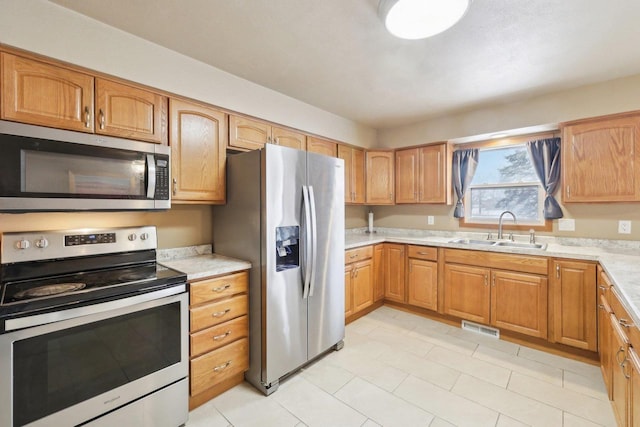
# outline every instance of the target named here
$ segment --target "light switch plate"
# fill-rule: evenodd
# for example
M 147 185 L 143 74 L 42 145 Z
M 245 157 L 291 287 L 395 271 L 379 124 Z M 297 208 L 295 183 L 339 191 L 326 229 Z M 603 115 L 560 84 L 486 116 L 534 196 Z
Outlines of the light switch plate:
M 575 231 L 575 220 L 573 219 L 559 219 L 558 222 L 558 230 L 561 231 Z
M 631 221 L 627 220 L 620 220 L 618 224 L 618 233 L 621 234 L 630 234 L 631 232 Z
M 434 225 L 434 216 L 429 216 L 427 217 L 428 223 L 428 225 Z

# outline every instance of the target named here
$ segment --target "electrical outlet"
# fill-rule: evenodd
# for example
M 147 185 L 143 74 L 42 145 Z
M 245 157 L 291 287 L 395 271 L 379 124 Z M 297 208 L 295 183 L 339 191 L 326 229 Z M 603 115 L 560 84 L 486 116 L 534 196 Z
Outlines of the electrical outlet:
M 630 234 L 631 232 L 631 221 L 627 220 L 620 220 L 618 224 L 618 233 L 621 234 Z
M 434 225 L 434 216 L 429 216 L 427 217 L 428 223 L 428 225 Z
M 575 231 L 575 220 L 573 219 L 559 219 L 558 222 L 558 230 L 561 231 Z

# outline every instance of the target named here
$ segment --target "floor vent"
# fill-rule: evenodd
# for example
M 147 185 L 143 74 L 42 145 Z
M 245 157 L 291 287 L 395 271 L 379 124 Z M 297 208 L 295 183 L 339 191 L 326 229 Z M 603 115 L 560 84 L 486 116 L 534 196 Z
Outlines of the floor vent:
M 471 322 L 462 319 L 461 325 L 462 329 L 477 333 L 488 336 L 494 338 L 499 339 L 500 333 L 499 329 L 489 327 Z

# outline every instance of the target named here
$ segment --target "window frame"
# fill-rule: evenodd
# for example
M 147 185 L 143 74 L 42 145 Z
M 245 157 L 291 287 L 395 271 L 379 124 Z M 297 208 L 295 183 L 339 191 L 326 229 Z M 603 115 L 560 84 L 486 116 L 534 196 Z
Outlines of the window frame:
M 508 148 L 514 146 L 523 145 L 529 141 L 548 138 L 552 138 L 555 133 L 533 134 L 496 140 L 489 140 L 472 143 L 463 144 L 464 149 L 471 148 L 476 148 L 480 150 L 484 150 Z M 476 221 L 469 221 L 471 204 L 470 198 L 472 187 L 469 187 L 466 192 L 463 201 L 465 213 L 464 217 L 459 219 L 459 226 L 470 228 L 495 229 L 498 225 L 498 217 L 494 220 Z M 553 225 L 552 220 L 543 219 L 543 223 L 533 224 L 534 223 L 514 224 L 510 216 L 508 220 L 503 223 L 503 230 L 523 231 L 527 231 L 532 229 L 536 231 L 552 231 Z M 484 184 L 472 188 L 501 188 L 521 186 L 531 186 L 533 182 L 519 183 L 514 185 Z M 543 206 L 545 195 L 544 189 L 539 181 L 536 180 L 535 184 L 539 185 L 542 191 L 538 191 L 539 206 Z

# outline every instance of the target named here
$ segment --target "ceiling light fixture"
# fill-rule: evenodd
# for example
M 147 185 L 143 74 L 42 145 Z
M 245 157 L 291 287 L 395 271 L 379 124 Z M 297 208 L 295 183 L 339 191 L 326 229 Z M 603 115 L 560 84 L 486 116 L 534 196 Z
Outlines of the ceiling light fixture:
M 378 9 L 378 13 L 389 32 L 397 37 L 405 39 L 423 39 L 441 33 L 456 24 L 465 14 L 472 0 L 381 0 Z

